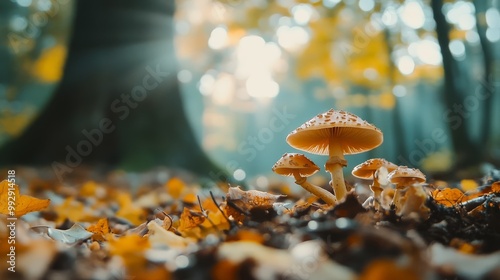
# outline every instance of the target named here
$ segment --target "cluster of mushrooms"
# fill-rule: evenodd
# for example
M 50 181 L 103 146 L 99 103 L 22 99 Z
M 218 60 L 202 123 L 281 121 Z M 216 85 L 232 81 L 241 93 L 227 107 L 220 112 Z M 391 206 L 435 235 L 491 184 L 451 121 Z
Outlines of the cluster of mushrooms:
M 331 175 L 330 185 L 334 193 L 308 182 L 307 178 L 320 170 L 318 166 L 303 154 L 297 153 L 286 153 L 276 162 L 272 169 L 278 175 L 294 177 L 296 183 L 309 192 L 320 198 L 330 205 L 334 205 L 346 197 L 347 191 L 343 175 L 343 167 L 348 166 L 344 155 L 361 153 L 374 149 L 383 143 L 383 135 L 380 129 L 351 113 L 340 110 L 331 109 L 326 112 L 316 116 L 293 131 L 286 138 L 287 143 L 296 149 L 314 154 L 328 155 L 328 159 L 325 164 L 325 168 Z M 424 174 L 417 169 L 396 165 L 383 159 L 375 158 L 367 161 L 355 167 L 352 172 L 353 176 L 363 179 L 374 179 L 370 188 L 373 194 L 364 204 L 379 210 L 395 207 L 398 215 L 406 216 L 415 213 L 420 217 L 427 217 L 428 210 L 425 206 L 426 194 L 421 185 L 426 179 Z M 395 190 L 391 187 L 391 183 L 395 185 Z

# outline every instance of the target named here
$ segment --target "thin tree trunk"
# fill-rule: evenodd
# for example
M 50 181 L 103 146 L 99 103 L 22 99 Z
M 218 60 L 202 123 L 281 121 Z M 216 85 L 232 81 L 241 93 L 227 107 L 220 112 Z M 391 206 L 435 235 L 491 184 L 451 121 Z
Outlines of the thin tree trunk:
M 483 92 L 481 95 L 485 97 L 482 101 L 482 106 L 481 130 L 479 143 L 488 144 L 492 121 L 491 115 L 492 115 L 494 87 L 491 80 L 492 70 L 493 55 L 492 46 L 486 37 L 486 28 L 485 24 L 481 18 L 481 14 L 484 15 L 488 8 L 488 1 L 480 0 L 473 1 L 475 7 L 476 25 L 481 45 L 483 56 L 483 65 L 484 71 L 481 83 Z M 487 149 L 485 149 L 482 154 L 484 158 L 487 153 Z
M 449 48 L 449 26 L 442 11 L 443 0 L 432 0 L 431 5 L 436 26 L 437 37 L 440 47 L 443 61 L 444 75 L 444 84 L 443 95 L 446 109 L 453 110 L 454 105 L 463 105 L 463 99 L 465 95 L 462 87 L 457 84 L 460 79 L 460 73 L 456 61 L 453 57 Z M 450 130 L 452 138 L 452 142 L 456 158 L 456 168 L 460 168 L 475 164 L 480 160 L 478 154 L 478 148 L 476 144 L 472 142 L 468 133 L 467 118 L 456 114 L 454 119 L 447 119 L 450 126 Z
M 397 152 L 396 158 L 397 160 L 398 155 L 409 156 L 406 147 L 406 143 L 405 138 L 406 138 L 404 126 L 401 119 L 400 114 L 400 100 L 395 96 L 395 106 L 391 111 L 393 123 L 394 131 L 398 132 L 400 133 L 395 133 L 396 141 L 395 147 Z M 393 48 L 390 39 L 390 32 L 387 28 L 384 31 L 385 40 L 387 45 L 388 58 L 389 58 L 387 62 L 389 66 L 389 85 L 392 92 L 393 87 L 394 89 L 395 83 L 394 76 L 396 72 L 395 66 L 391 59 Z

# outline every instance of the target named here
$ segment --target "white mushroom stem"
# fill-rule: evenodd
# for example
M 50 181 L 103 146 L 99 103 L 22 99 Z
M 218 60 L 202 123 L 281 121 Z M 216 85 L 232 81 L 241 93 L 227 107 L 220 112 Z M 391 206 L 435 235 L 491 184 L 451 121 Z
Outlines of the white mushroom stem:
M 325 169 L 331 174 L 331 179 L 330 184 L 334 191 L 336 197 L 339 201 L 346 197 L 347 191 L 344 181 L 343 171 L 342 168 L 347 166 L 347 162 L 344 157 L 341 145 L 332 138 L 331 137 L 329 145 L 329 158 L 325 165 Z
M 295 183 L 299 185 L 306 190 L 311 193 L 320 198 L 328 204 L 330 205 L 334 205 L 337 201 L 334 195 L 326 190 L 318 186 L 312 184 L 308 182 L 306 177 L 302 177 L 297 173 L 295 173 L 294 176 L 296 180 Z
M 396 184 L 396 188 L 392 202 L 393 205 L 394 203 L 399 210 L 401 208 L 400 201 L 402 194 L 402 193 L 406 188 L 405 186 L 400 184 Z
M 409 187 L 409 188 L 406 195 L 406 200 L 404 204 L 402 205 L 401 209 L 398 213 L 398 215 L 406 216 L 413 212 L 418 212 L 416 213 L 420 214 L 422 206 L 423 206 L 427 198 L 425 193 L 422 189 L 421 186 L 416 185 Z
M 378 173 L 375 171 L 374 170 L 373 177 L 373 183 L 370 187 L 371 191 L 373 192 L 373 196 L 374 200 L 373 199 L 373 204 L 376 210 L 380 210 L 380 206 L 381 196 L 383 189 L 380 185 L 379 181 L 378 180 Z

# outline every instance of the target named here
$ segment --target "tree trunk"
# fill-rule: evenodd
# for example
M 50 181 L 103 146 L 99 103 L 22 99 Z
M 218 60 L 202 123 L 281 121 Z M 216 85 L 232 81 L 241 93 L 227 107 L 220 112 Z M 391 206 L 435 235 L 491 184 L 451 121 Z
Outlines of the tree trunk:
M 476 0 L 473 2 L 475 7 L 476 25 L 481 45 L 483 56 L 483 77 L 480 83 L 482 87 L 482 94 L 480 95 L 486 97 L 481 99 L 482 107 L 481 129 L 479 143 L 485 144 L 485 149 L 481 155 L 484 157 L 488 156 L 487 149 L 489 149 L 489 138 L 492 121 L 492 115 L 494 87 L 492 83 L 492 74 L 494 58 L 491 44 L 486 37 L 486 23 L 481 18 L 481 14 L 484 15 L 488 8 L 488 1 Z
M 445 120 L 449 125 L 452 138 L 452 142 L 456 159 L 455 168 L 462 168 L 474 165 L 480 161 L 479 148 L 470 138 L 468 131 L 467 117 L 462 116 L 460 111 L 455 111 L 456 106 L 463 106 L 463 101 L 466 94 L 463 90 L 464 86 L 458 84 L 464 79 L 460 79 L 460 74 L 456 60 L 453 57 L 449 48 L 449 26 L 442 11 L 443 0 L 432 0 L 431 5 L 436 26 L 437 37 L 440 47 L 443 61 L 444 75 L 444 82 L 443 97 L 447 109 L 450 114 L 446 115 Z
M 0 151 L 1 165 L 52 165 L 57 175 L 66 174 L 81 165 L 93 165 L 97 164 L 134 170 L 142 170 L 157 166 L 165 166 L 187 169 L 203 176 L 210 176 L 214 179 L 226 179 L 225 175 L 207 157 L 197 142 L 184 113 L 177 76 L 177 65 L 174 47 L 174 1 L 152 0 L 78 0 L 73 31 L 63 77 L 52 99 L 35 122 L 31 124 L 21 137 L 6 144 Z

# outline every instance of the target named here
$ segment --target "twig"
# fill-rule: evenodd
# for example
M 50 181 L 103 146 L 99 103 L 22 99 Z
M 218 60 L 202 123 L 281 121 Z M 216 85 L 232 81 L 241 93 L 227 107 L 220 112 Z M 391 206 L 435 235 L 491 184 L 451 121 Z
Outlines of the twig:
M 215 198 L 211 190 L 210 192 L 209 192 L 212 199 L 214 203 L 223 216 L 228 222 L 231 226 L 232 227 L 236 226 L 236 224 L 228 218 L 221 208 L 220 207 Z

